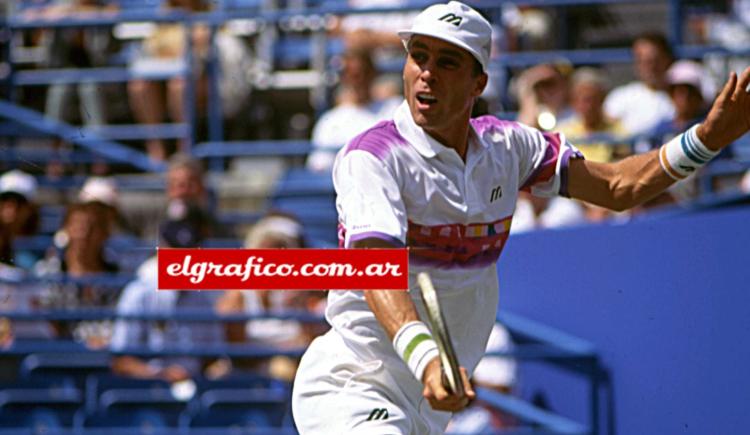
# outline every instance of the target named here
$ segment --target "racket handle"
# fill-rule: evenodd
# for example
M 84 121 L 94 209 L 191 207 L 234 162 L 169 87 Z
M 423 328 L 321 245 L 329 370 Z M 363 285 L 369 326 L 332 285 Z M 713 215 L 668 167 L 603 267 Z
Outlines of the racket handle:
M 445 389 L 451 394 L 455 394 L 455 391 L 453 391 L 448 380 L 448 378 L 444 369 L 442 369 L 441 372 L 442 376 L 441 377 L 442 384 Z

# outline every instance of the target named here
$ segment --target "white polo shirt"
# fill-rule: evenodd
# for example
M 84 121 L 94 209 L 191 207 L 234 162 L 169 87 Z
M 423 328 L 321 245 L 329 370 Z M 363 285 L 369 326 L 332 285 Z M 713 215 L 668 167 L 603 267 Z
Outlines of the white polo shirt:
M 396 246 L 408 246 L 410 250 L 410 293 L 421 316 L 423 310 L 415 277 L 419 271 L 428 270 L 438 291 L 445 317 L 461 364 L 471 372 L 482 357 L 494 321 L 498 299 L 498 285 L 495 264 L 506 242 L 519 190 L 526 189 L 537 195 L 566 194 L 568 161 L 571 157 L 582 158 L 581 154 L 558 133 L 544 133 L 517 123 L 486 116 L 471 120 L 471 134 L 465 163 L 453 149 L 441 145 L 414 123 L 405 101 L 396 111 L 393 121 L 383 121 L 353 139 L 337 156 L 333 175 L 337 198 L 340 245 L 350 248 L 356 240 L 374 237 L 389 241 Z M 364 360 L 388 360 L 389 370 L 410 373 L 393 349 L 390 341 L 367 305 L 361 291 L 330 291 L 326 314 L 327 320 L 348 346 Z M 412 385 L 418 393 L 421 385 Z

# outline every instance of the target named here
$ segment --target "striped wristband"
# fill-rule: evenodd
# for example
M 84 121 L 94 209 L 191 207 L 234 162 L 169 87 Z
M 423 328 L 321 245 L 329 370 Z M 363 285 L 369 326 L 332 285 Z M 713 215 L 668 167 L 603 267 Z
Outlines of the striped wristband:
M 394 348 L 400 357 L 405 361 L 412 372 L 419 381 L 422 382 L 422 376 L 427 365 L 433 358 L 439 356 L 437 345 L 433 339 L 429 330 L 423 322 L 419 321 L 413 321 L 403 325 L 395 335 L 393 341 Z
M 698 123 L 684 133 L 677 136 L 669 142 L 661 147 L 659 151 L 659 161 L 662 168 L 669 176 L 678 181 L 687 177 L 706 164 L 720 152 L 718 151 L 713 151 L 707 148 L 700 140 L 697 135 Z

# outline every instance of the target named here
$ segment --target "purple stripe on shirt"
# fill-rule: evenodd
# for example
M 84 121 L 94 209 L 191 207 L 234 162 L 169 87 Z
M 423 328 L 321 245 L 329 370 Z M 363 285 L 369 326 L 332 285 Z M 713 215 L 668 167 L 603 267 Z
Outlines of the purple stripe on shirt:
M 370 238 L 374 238 L 382 240 L 394 245 L 400 248 L 406 245 L 397 238 L 392 236 L 385 233 L 373 231 L 356 234 L 351 236 L 349 243 L 350 247 L 355 242 L 366 239 Z
M 559 136 L 547 133 L 543 133 L 548 145 L 546 148 L 544 157 L 540 165 L 530 174 L 521 188 L 521 190 L 527 189 L 533 185 L 540 181 L 548 181 L 544 179 L 539 180 L 545 176 L 554 176 L 557 161 L 560 150 L 561 144 Z
M 399 134 L 393 121 L 382 121 L 374 126 L 352 139 L 347 146 L 345 154 L 355 150 L 359 150 L 369 152 L 379 159 L 382 160 L 389 154 L 390 150 L 396 146 L 402 146 L 407 144 L 407 141 Z
M 503 120 L 491 115 L 483 116 L 471 119 L 470 122 L 472 126 L 478 135 L 483 135 L 486 131 L 496 127 L 503 128 L 518 128 L 519 124 L 516 122 L 507 120 Z

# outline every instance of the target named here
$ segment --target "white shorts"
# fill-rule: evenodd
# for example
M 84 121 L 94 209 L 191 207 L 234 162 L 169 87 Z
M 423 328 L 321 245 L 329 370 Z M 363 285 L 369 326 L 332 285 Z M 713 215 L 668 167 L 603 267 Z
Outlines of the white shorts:
M 401 360 L 378 360 L 364 361 L 351 350 L 335 330 L 331 329 L 328 333 L 314 340 L 301 360 L 294 385 L 292 406 L 293 414 L 297 428 L 302 435 L 432 435 L 443 434 L 452 414 L 448 412 L 434 411 L 422 396 L 422 386 Z

